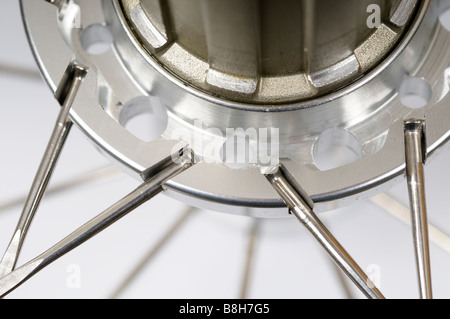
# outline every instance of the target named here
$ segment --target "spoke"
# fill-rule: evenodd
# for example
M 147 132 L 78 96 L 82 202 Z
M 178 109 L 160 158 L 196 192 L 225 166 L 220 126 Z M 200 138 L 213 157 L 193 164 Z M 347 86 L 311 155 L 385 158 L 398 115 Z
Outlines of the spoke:
M 368 277 L 352 258 L 337 241 L 315 214 L 313 210 L 309 204 L 297 190 L 288 180 L 280 169 L 266 175 L 266 177 L 285 202 L 289 209 L 296 217 L 314 236 L 324 248 L 330 256 L 342 270 L 368 298 L 377 299 L 383 299 L 384 297 L 371 281 Z
M 356 299 L 356 298 L 350 286 L 350 284 L 347 277 L 345 276 L 341 270 L 334 262 L 330 262 L 332 265 L 334 271 L 340 283 L 344 293 L 346 299 Z
M 411 121 L 405 123 L 405 155 L 407 182 L 410 200 L 411 215 L 413 238 L 414 242 L 420 292 L 421 299 L 432 299 L 430 259 L 428 237 L 426 203 L 425 196 L 424 173 L 424 160 L 425 156 L 423 140 L 424 138 L 424 125 L 423 121 Z
M 55 195 L 74 188 L 86 185 L 102 179 L 104 179 L 112 176 L 121 173 L 121 170 L 113 166 L 109 166 L 107 167 L 101 168 L 94 171 L 88 172 L 82 175 L 62 182 L 53 186 L 49 186 L 45 193 L 46 198 L 52 195 Z M 10 209 L 21 204 L 26 201 L 27 195 L 23 195 L 0 204 L 0 212 Z
M 157 254 L 163 247 L 176 233 L 186 222 L 188 219 L 194 212 L 198 208 L 189 207 L 182 215 L 166 232 L 159 240 L 156 244 L 144 257 L 128 275 L 120 284 L 111 296 L 110 299 L 114 299 L 118 298 L 135 279 L 140 272 L 150 263 Z
M 394 217 L 401 221 L 406 225 L 411 226 L 410 211 L 408 207 L 403 205 L 397 200 L 387 193 L 383 193 L 376 196 L 371 199 L 371 201 Z M 446 252 L 450 254 L 450 237 L 440 230 L 435 226 L 431 224 L 428 224 L 428 232 L 430 241 L 437 246 Z
M 23 283 L 51 263 L 86 241 L 153 197 L 162 191 L 164 183 L 193 165 L 194 161 L 193 155 L 189 152 L 183 152 L 182 157 L 179 161 L 174 162 L 146 181 L 125 197 L 79 228 L 71 234 L 37 257 L 0 279 L 0 297 L 3 297 Z
M 7 274 L 13 270 L 17 261 L 24 240 L 31 222 L 37 209 L 51 177 L 73 122 L 69 118 L 70 110 L 79 88 L 86 74 L 86 70 L 79 66 L 74 65 L 71 69 L 71 79 L 68 83 L 68 90 L 66 94 L 49 142 L 28 195 L 21 215 L 12 238 L 2 259 L 0 265 L 0 278 Z
M 248 234 L 248 242 L 246 258 L 244 266 L 244 272 L 241 289 L 241 293 L 240 298 L 243 299 L 248 299 L 248 291 L 251 278 L 251 273 L 253 268 L 253 264 L 254 254 L 255 247 L 259 233 L 260 224 L 260 220 L 254 217 L 253 222 Z
M 17 66 L 15 66 L 0 64 L 0 72 L 10 74 L 8 75 L 13 75 L 18 76 L 23 78 L 27 78 L 39 80 L 41 81 L 42 80 L 41 76 L 39 72 L 33 69 L 29 68 L 25 68 Z

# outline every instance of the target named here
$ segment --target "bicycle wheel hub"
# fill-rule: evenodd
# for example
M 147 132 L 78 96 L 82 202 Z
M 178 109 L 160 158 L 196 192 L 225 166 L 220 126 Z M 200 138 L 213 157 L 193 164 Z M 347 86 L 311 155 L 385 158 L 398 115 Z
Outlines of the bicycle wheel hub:
M 428 155 L 432 155 L 448 139 L 450 110 L 444 107 L 449 101 L 450 32 L 439 23 L 439 2 L 427 0 L 341 0 L 337 1 L 313 0 L 192 1 L 124 0 L 73 0 L 45 1 L 22 0 L 23 15 L 30 41 L 42 71 L 52 90 L 56 93 L 69 61 L 74 60 L 90 68 L 87 78 L 71 109 L 71 118 L 105 154 L 132 175 L 145 178 L 153 173 L 146 170 L 156 164 L 167 165 L 173 155 L 188 144 L 202 162 L 166 183 L 166 193 L 190 204 L 227 212 L 275 217 L 287 215 L 285 204 L 260 172 L 279 164 L 280 160 L 316 204 L 315 210 L 325 210 L 367 197 L 385 189 L 404 176 L 403 120 L 411 118 L 426 118 Z

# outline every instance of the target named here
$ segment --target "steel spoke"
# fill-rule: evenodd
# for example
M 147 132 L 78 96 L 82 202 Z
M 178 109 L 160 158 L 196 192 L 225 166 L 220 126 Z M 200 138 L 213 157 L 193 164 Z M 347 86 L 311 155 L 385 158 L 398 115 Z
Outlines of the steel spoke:
M 67 83 L 68 87 L 61 90 L 68 90 L 61 95 L 63 102 L 49 142 L 28 195 L 18 223 L 5 253 L 0 264 L 0 278 L 4 276 L 13 270 L 17 261 L 24 240 L 31 222 L 42 198 L 55 168 L 60 154 L 70 130 L 72 123 L 69 117 L 70 110 L 79 88 L 86 74 L 86 70 L 82 67 L 77 65 L 73 65 L 69 68 L 71 77 Z
M 79 228 L 71 234 L 37 257 L 0 279 L 0 297 L 4 296 L 16 288 L 51 263 L 86 241 L 130 212 L 162 191 L 164 183 L 193 165 L 194 161 L 193 155 L 189 152 L 185 151 L 179 161 L 174 162 L 146 181 L 125 197 Z
M 351 288 L 350 284 L 351 284 L 348 280 L 348 279 L 341 270 L 334 262 L 330 261 L 331 265 L 332 263 L 333 270 L 335 273 L 341 285 L 344 294 L 347 300 L 348 299 L 356 299 L 356 298 Z
M 120 173 L 122 171 L 114 166 L 109 166 L 107 167 L 101 168 L 67 180 L 54 185 L 55 186 L 49 186 L 45 193 L 46 198 L 52 195 L 60 194 L 65 191 L 69 190 L 92 183 L 98 180 L 104 179 Z M 0 204 L 0 212 L 10 209 L 16 206 L 20 205 L 26 201 L 27 195 L 23 195 L 12 199 Z
M 426 154 L 424 150 L 424 122 L 417 120 L 405 122 L 405 154 L 406 172 L 410 203 L 412 228 L 415 251 L 420 293 L 421 299 L 432 299 L 432 294 L 431 274 L 428 236 L 428 228 L 426 207 L 424 177 L 424 160 Z
M 385 298 L 368 277 L 352 258 L 337 241 L 315 214 L 307 200 L 305 200 L 298 190 L 292 185 L 281 170 L 277 168 L 275 172 L 268 173 L 266 177 L 285 202 L 289 209 L 296 217 L 314 236 L 325 249 L 331 257 L 342 270 L 368 298 L 377 299 Z
M 371 198 L 371 201 L 394 217 L 401 221 L 406 225 L 411 226 L 410 211 L 408 207 L 402 204 L 397 200 L 387 193 L 383 193 Z M 428 232 L 430 241 L 437 246 L 446 252 L 450 254 L 450 237 L 440 230 L 435 226 L 431 224 L 428 224 Z
M 109 299 L 115 299 L 119 297 L 134 280 L 137 276 L 153 259 L 157 254 L 163 247 L 176 233 L 186 222 L 188 219 L 194 212 L 197 208 L 193 207 L 189 207 L 185 212 L 183 212 L 181 217 L 175 221 L 175 222 L 158 241 L 144 257 L 119 285 Z
M 244 272 L 242 281 L 240 299 L 244 299 L 248 298 L 248 293 L 252 272 L 253 266 L 254 252 L 257 240 L 258 239 L 261 220 L 255 218 L 252 223 L 251 227 L 248 234 L 248 241 L 247 250 L 244 267 Z
M 23 68 L 23 67 L 0 64 L 0 72 L 2 73 L 6 73 L 10 75 L 13 75 L 25 78 L 35 79 L 41 81 L 42 79 L 40 73 L 36 70 L 29 68 Z

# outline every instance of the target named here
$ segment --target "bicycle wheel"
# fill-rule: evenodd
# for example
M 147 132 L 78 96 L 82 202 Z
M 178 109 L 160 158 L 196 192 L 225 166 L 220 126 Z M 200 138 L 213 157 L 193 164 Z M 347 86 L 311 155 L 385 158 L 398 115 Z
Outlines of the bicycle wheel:
M 141 280 L 134 280 L 128 296 L 163 297 L 233 297 L 242 295 L 256 297 L 346 297 L 349 292 L 342 289 L 342 281 L 325 255 L 312 240 L 307 232 L 294 223 L 285 210 L 281 199 L 273 200 L 274 191 L 257 203 L 251 202 L 242 212 L 252 214 L 277 216 L 286 214 L 287 220 L 264 220 L 255 228 L 253 218 L 203 213 L 189 219 L 186 226 L 172 238 L 168 245 L 140 276 Z M 10 296 L 61 297 L 61 289 L 67 297 L 99 297 L 110 296 L 149 247 L 157 243 L 165 230 L 183 209 L 183 205 L 169 198 L 157 197 L 154 202 L 134 213 L 81 248 L 53 263 L 14 292 Z M 368 202 L 319 216 L 332 228 L 333 233 L 377 284 L 381 281 L 384 294 L 390 297 L 416 297 L 416 289 L 414 253 L 408 229 Z M 125 194 L 123 190 L 132 188 L 135 181 L 122 178 L 114 184 L 99 182 L 84 187 L 83 194 L 76 194 L 78 190 L 59 196 L 60 202 L 44 201 L 24 247 L 23 260 L 29 260 L 81 223 Z M 56 107 L 38 107 L 26 108 L 8 108 L 9 112 L 17 112 L 1 125 L 8 133 L 21 126 L 34 131 L 32 135 L 16 136 L 5 141 L 7 150 L 13 149 L 20 145 L 26 146 L 5 159 L 2 169 L 7 181 L 16 180 L 4 193 L 5 200 L 27 189 L 22 186 L 30 183 L 26 179 L 33 175 L 40 156 L 43 146 L 50 132 L 36 128 L 53 126 Z M 84 170 L 89 171 L 106 164 L 103 158 L 89 148 L 79 133 L 72 133 L 61 159 L 60 169 L 55 172 L 55 186 Z M 305 150 L 313 144 L 313 151 L 320 155 L 320 150 L 330 142 L 339 146 L 340 141 L 350 141 L 343 148 L 350 148 L 350 165 L 354 164 L 354 153 L 359 160 L 362 151 L 377 154 L 381 147 L 378 138 L 386 138 L 386 127 L 382 127 L 383 116 L 372 119 L 375 123 L 370 128 L 381 127 L 376 136 L 366 136 L 365 150 L 353 144 L 354 139 L 339 127 L 324 130 L 306 142 Z M 25 98 L 57 105 L 47 94 L 41 83 L 31 78 L 26 69 L 10 67 L 31 59 L 30 55 L 20 57 L 10 53 L 16 60 L 6 60 L 9 68 L 3 67 L 6 81 L 22 93 L 25 84 L 34 94 L 19 94 L 11 90 L 5 94 L 9 103 L 31 104 Z M 351 185 L 340 186 L 344 195 L 326 197 L 327 192 L 308 192 L 315 201 L 328 208 L 351 195 Z M 244 202 L 254 194 L 254 190 L 238 199 L 230 195 L 222 201 L 220 191 L 203 196 L 209 199 L 214 195 L 220 211 L 226 205 L 233 207 Z M 256 232 L 259 239 L 255 244 L 251 268 L 251 285 L 245 289 L 241 287 L 247 279 L 245 269 L 248 247 L 253 247 L 247 237 L 254 238 Z M 214 94 L 220 94 L 238 104 L 249 99 L 245 92 L 227 90 L 215 87 Z M 432 246 L 433 273 L 440 274 L 447 260 L 446 254 Z M 3 214 L 9 220 L 2 224 L 2 243 L 8 241 L 11 229 L 18 217 L 12 213 L 16 206 Z M 442 210 L 442 205 L 435 205 L 429 220 L 446 230 L 445 216 L 434 213 Z M 445 154 L 427 167 L 427 175 L 440 174 L 445 161 Z M 434 189 L 431 185 L 438 177 L 428 179 L 430 206 L 436 201 L 434 197 L 446 188 L 440 183 Z M 435 296 L 445 296 L 445 278 L 437 279 L 433 277 Z M 169 192 L 190 193 L 190 185 L 169 185 Z M 289 272 L 279 271 L 275 277 L 268 279 L 266 274 L 277 269 L 285 269 L 286 265 L 298 265 Z M 405 186 L 394 189 L 394 193 L 406 203 L 407 194 Z M 232 181 L 242 174 L 241 170 L 226 165 Z M 236 84 L 241 90 L 251 90 L 251 80 Z M 307 94 L 329 94 L 335 87 L 325 85 L 323 91 Z M 151 214 L 143 211 L 166 211 L 173 206 L 174 213 Z M 332 171 L 346 166 L 333 167 L 329 171 L 325 153 L 325 165 L 320 172 Z M 99 94 L 100 98 L 112 103 L 116 97 Z M 281 103 L 290 104 L 289 99 L 301 99 L 301 97 L 281 97 Z M 21 179 L 10 167 L 20 164 Z M 345 77 L 346 81 L 355 81 L 361 75 L 350 73 L 357 78 Z M 266 213 L 262 206 L 274 208 L 275 213 Z M 134 104 L 130 103 L 128 116 L 132 119 Z M 41 144 L 29 141 L 41 134 Z M 370 185 L 370 189 L 385 185 L 384 181 Z M 123 166 L 123 161 L 114 154 L 108 154 Z M 257 106 L 265 96 L 253 97 Z M 244 111 L 260 114 L 261 110 L 249 110 L 243 106 Z M 320 82 L 322 73 L 311 73 Z M 80 178 L 73 184 L 81 184 L 88 179 Z M 48 11 L 56 9 L 42 1 Z M 210 81 L 220 80 L 214 72 Z M 182 72 L 176 65 L 170 72 Z M 318 276 L 304 276 L 314 270 Z M 93 39 L 85 36 L 85 46 Z M 446 98 L 444 94 L 436 99 L 440 102 Z M 89 34 L 87 26 L 83 26 L 84 34 Z M 86 134 L 88 129 L 78 122 Z M 27 45 L 23 34 L 22 46 Z M 354 295 L 358 293 L 355 289 L 349 288 Z M 200 193 L 204 190 L 199 186 L 196 192 Z M 62 205 L 74 201 L 75 205 Z M 148 289 L 148 282 L 152 282 L 152 288 Z M 109 34 L 106 30 L 103 36 L 107 38 Z M 38 296 L 33 292 L 39 287 Z M 64 206 L 65 213 L 58 212 Z M 193 267 L 181 267 L 183 263 Z M 45 216 L 46 211 L 55 213 Z M 19 124 L 9 119 L 16 118 Z M 91 267 L 98 262 L 101 266 Z M 26 62 L 33 69 L 32 62 Z M 400 250 L 403 256 L 396 256 Z M 115 113 L 113 107 L 108 112 Z M 141 137 L 140 132 L 132 132 Z M 377 142 L 370 144 L 371 138 Z M 324 140 L 324 145 L 316 141 Z M 31 165 L 31 157 L 36 161 Z M 66 220 L 70 216 L 76 220 Z M 104 280 L 97 281 L 100 275 Z M 448 68 L 446 81 L 448 87 Z M 165 89 L 156 87 L 156 91 Z M 306 265 L 304 256 L 308 256 Z M 131 165 L 130 170 L 137 169 Z M 21 52 L 25 49 L 14 49 Z

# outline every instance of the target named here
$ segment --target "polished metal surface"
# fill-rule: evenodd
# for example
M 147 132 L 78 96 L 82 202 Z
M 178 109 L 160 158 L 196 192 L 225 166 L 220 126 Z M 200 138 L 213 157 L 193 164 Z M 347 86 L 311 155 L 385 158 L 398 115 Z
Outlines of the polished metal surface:
M 67 64 L 73 61 L 89 68 L 83 84 L 71 101 L 70 118 L 104 155 L 130 174 L 145 181 L 141 187 L 46 252 L 10 274 L 14 264 L 0 278 L 0 295 L 6 294 L 38 271 L 160 191 L 194 206 L 258 217 L 287 217 L 289 211 L 306 226 L 337 264 L 368 298 L 385 298 L 318 218 L 316 213 L 349 204 L 379 193 L 406 177 L 410 190 L 417 263 L 422 297 L 432 297 L 422 167 L 425 155 L 432 156 L 449 138 L 449 90 L 450 50 L 442 50 L 450 45 L 450 32 L 439 20 L 439 2 L 428 0 L 360 1 L 284 0 L 282 5 L 271 0 L 227 1 L 79 0 L 43 1 L 21 0 L 22 12 L 32 48 L 45 79 L 61 102 L 66 93 Z M 149 116 L 143 128 L 152 129 L 151 137 L 143 137 L 131 128 L 134 119 L 143 115 Z M 405 119 L 426 118 L 427 134 L 404 127 Z M 253 248 L 251 239 L 243 290 L 245 296 Z M 420 110 L 408 103 L 412 95 L 422 101 Z M 10 248 L 5 256 L 8 262 L 16 258 Z
M 268 180 L 284 200 L 290 211 L 312 234 L 323 247 L 334 261 L 342 270 L 368 298 L 375 299 L 384 299 L 384 297 L 375 285 L 358 265 L 339 243 L 320 220 L 314 212 L 307 200 L 302 196 L 296 188 L 285 176 L 280 168 L 275 172 L 269 172 L 266 176 Z
M 32 220 L 38 208 L 40 202 L 45 192 L 65 142 L 70 130 L 72 123 L 69 117 L 69 113 L 80 86 L 86 74 L 86 69 L 78 65 L 69 66 L 70 70 L 70 79 L 65 83 L 68 87 L 61 87 L 61 90 L 67 90 L 67 92 L 61 92 L 62 106 L 47 147 L 26 200 L 23 210 L 9 245 L 0 263 L 0 278 L 5 276 L 13 270 L 15 266 L 20 253 L 21 248 Z
M 408 1 L 362 0 L 305 0 L 301 1 L 285 0 L 254 0 L 246 1 L 196 0 L 192 1 L 172 0 L 163 2 L 156 0 L 120 0 L 120 5 L 133 31 L 142 44 L 158 61 L 188 84 L 230 100 L 271 105 L 308 99 L 323 95 L 348 84 L 368 71 L 387 55 L 406 32 L 420 2 L 416 0 Z M 379 10 L 379 17 L 370 17 L 371 10 Z
M 342 288 L 345 298 L 350 300 L 352 299 L 356 299 L 355 295 L 352 289 L 353 288 L 353 284 L 351 281 L 342 271 L 336 264 L 333 260 L 330 259 L 330 263 L 333 268 L 334 271 Z
M 409 208 L 401 203 L 391 195 L 384 193 L 376 196 L 371 199 L 372 202 L 405 224 L 411 227 L 411 213 Z M 438 247 L 447 253 L 450 253 L 450 237 L 446 234 L 440 228 L 435 225 L 428 223 L 428 232 L 430 241 Z
M 289 159 L 295 168 L 292 172 L 308 176 L 303 186 L 316 203 L 316 211 L 323 211 L 367 198 L 390 187 L 402 179 L 404 169 L 403 132 L 400 126 L 404 119 L 414 115 L 415 111 L 403 106 L 397 91 L 406 76 L 412 75 L 423 78 L 431 85 L 432 97 L 425 109 L 428 126 L 428 152 L 430 156 L 448 139 L 447 123 L 443 119 L 447 113 L 448 87 L 445 76 L 450 58 L 450 51 L 440 49 L 449 45 L 450 34 L 438 21 L 438 3 L 424 0 L 417 9 L 417 13 L 398 45 L 367 74 L 343 88 L 322 97 L 302 102 L 279 105 L 275 109 L 268 105 L 238 103 L 219 98 L 190 86 L 158 63 L 142 46 L 131 29 L 118 1 L 71 1 L 65 5 L 55 6 L 28 0 L 22 0 L 26 28 L 36 55 L 51 88 L 55 90 L 68 61 L 75 55 L 77 59 L 93 68 L 86 80 L 86 88 L 75 102 L 71 115 L 74 121 L 112 161 L 134 176 L 140 177 L 148 174 L 145 170 L 172 153 L 175 145 L 188 144 L 203 161 L 185 174 L 174 179 L 167 185 L 167 194 L 193 205 L 227 212 L 272 217 L 285 216 L 284 204 L 270 186 L 264 184 L 258 165 L 252 164 L 238 170 L 230 168 L 211 154 L 211 143 L 216 150 L 225 142 L 227 129 L 253 129 L 277 128 L 279 132 L 279 157 Z M 163 105 L 168 110 L 168 125 L 161 138 L 150 142 L 139 140 L 125 128 L 123 114 L 134 114 L 126 111 L 128 101 L 145 95 L 155 104 Z M 321 137 L 334 129 L 354 137 L 361 148 L 358 160 L 348 165 L 339 165 L 328 170 L 319 170 L 313 150 Z M 112 48 L 101 55 L 89 55 L 81 45 L 80 38 L 88 26 L 102 24 L 109 26 L 114 38 Z M 75 26 L 70 19 L 71 15 L 60 15 L 61 21 L 56 21 L 52 18 L 57 11 L 71 13 L 77 17 Z M 51 38 L 58 50 L 50 50 L 47 40 Z M 364 52 L 376 52 L 369 48 L 377 47 L 377 41 Z M 381 27 L 374 31 L 384 33 L 386 29 Z M 200 137 L 200 143 L 191 140 Z
M 3 297 L 51 263 L 78 246 L 115 222 L 162 191 L 165 182 L 192 166 L 195 162 L 195 160 L 190 152 L 186 151 L 180 157 L 178 162 L 175 162 L 168 166 L 139 186 L 133 191 L 97 216 L 79 228 L 62 240 L 46 251 L 22 266 L 0 278 L 0 297 Z
M 424 172 L 424 163 L 426 155 L 426 148 L 424 144 L 425 134 L 425 121 L 419 120 L 410 120 L 405 122 L 405 156 L 407 183 L 410 198 L 411 220 L 416 257 L 417 268 L 420 291 L 420 295 L 422 299 L 432 299 L 432 288 L 428 231 L 427 213 L 426 206 Z

